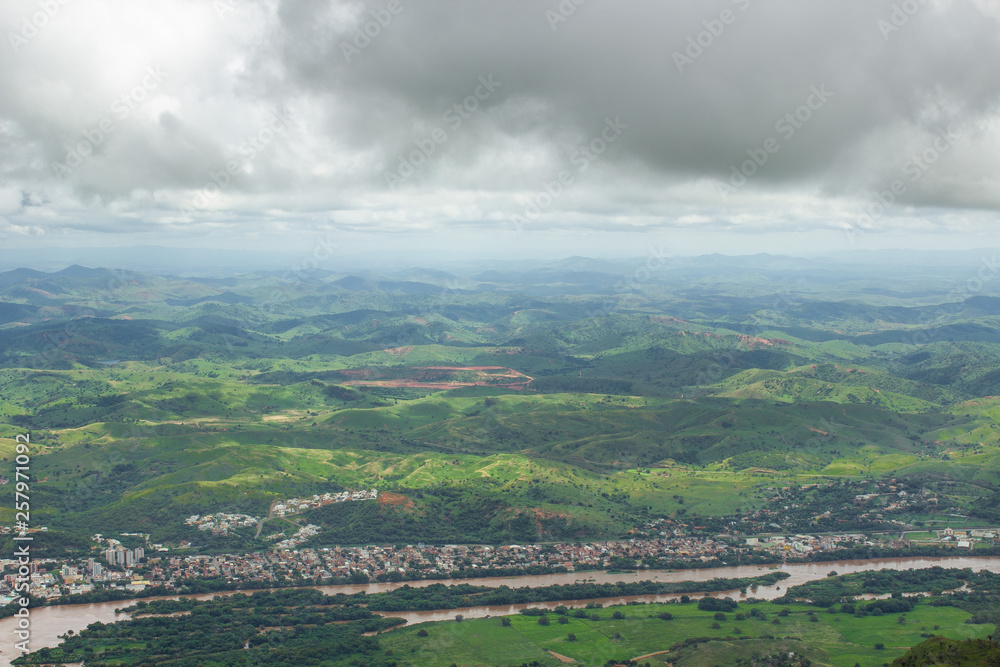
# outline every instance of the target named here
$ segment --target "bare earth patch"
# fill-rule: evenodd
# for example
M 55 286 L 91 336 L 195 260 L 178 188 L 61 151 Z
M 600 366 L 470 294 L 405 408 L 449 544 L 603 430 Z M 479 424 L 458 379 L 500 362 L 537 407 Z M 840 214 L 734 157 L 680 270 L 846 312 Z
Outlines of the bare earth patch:
M 564 655 L 554 652 L 556 651 L 548 650 L 549 653 L 555 658 L 561 662 L 565 664 L 578 664 L 576 660 Z
M 380 369 L 346 369 L 338 372 L 349 379 L 341 384 L 349 386 L 371 386 L 436 389 L 446 389 L 477 386 L 527 389 L 533 378 L 511 368 L 499 366 L 472 366 L 468 367 L 448 366 L 427 366 L 423 367 L 407 367 Z
M 379 505 L 396 506 L 401 506 L 409 510 L 415 506 L 412 500 L 406 496 L 400 494 L 388 492 L 380 492 L 377 501 Z

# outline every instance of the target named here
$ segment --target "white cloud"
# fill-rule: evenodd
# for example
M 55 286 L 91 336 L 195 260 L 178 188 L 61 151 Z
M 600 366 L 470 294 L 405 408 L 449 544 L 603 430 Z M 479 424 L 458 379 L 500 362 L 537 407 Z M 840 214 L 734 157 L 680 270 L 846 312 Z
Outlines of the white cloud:
M 878 22 L 892 16 L 892 3 L 712 2 L 686 3 L 592 0 L 552 30 L 544 13 L 558 2 L 401 0 L 400 10 L 385 20 L 386 1 L 285 0 L 205 2 L 190 0 L 67 2 L 40 25 L 38 0 L 11 0 L 0 6 L 0 29 L 6 38 L 0 61 L 0 208 L 14 230 L 42 230 L 46 242 L 83 244 L 193 238 L 222 239 L 238 230 L 255 239 L 309 234 L 320 218 L 361 234 L 476 230 L 486 248 L 565 170 L 573 181 L 535 215 L 526 231 L 532 234 L 673 229 L 680 233 L 798 234 L 853 226 L 876 194 L 902 178 L 907 190 L 860 239 L 866 243 L 883 233 L 923 235 L 962 231 L 973 245 L 993 232 L 1000 201 L 1000 75 L 1000 14 L 994 1 L 928 5 L 884 39 Z M 681 74 L 672 58 L 727 8 L 737 16 Z M 718 187 L 771 138 L 779 148 L 733 192 L 722 198 Z M 950 125 L 960 137 L 915 180 L 908 166 Z M 591 160 L 579 156 L 616 115 L 629 128 Z M 804 121 L 795 117 L 814 89 L 825 85 L 834 95 Z M 288 114 L 288 125 L 264 142 L 262 134 L 274 112 Z M 404 160 L 414 171 L 393 188 L 384 175 L 399 172 Z M 85 154 L 69 172 L 53 173 L 74 151 Z M 225 185 L 215 194 L 212 182 L 235 161 Z M 383 17 L 367 43 L 355 32 Z M 430 140 L 433 150 L 414 164 L 410 157 Z M 479 77 L 492 77 L 501 84 L 484 94 Z M 365 44 L 346 58 L 343 44 Z M 166 74 L 152 87 L 150 67 Z

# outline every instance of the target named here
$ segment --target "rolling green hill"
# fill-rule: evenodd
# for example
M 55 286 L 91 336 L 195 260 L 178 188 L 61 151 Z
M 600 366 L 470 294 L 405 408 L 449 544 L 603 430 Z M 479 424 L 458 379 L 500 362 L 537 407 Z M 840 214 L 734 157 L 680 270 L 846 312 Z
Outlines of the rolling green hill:
M 54 274 L 19 270 L 0 275 L 0 418 L 5 433 L 31 431 L 38 504 L 32 513 L 67 535 L 142 527 L 169 541 L 197 537 L 181 520 L 191 513 L 227 510 L 264 514 L 272 499 L 372 485 L 406 498 L 401 505 L 338 508 L 344 517 L 321 517 L 328 539 L 375 540 L 378 526 L 394 539 L 477 540 L 613 537 L 631 534 L 659 517 L 720 518 L 761 508 L 776 475 L 788 483 L 860 481 L 893 475 L 916 481 L 969 512 L 1000 491 L 1000 384 L 1000 329 L 995 298 L 982 295 L 951 301 L 923 276 L 852 269 L 850 289 L 835 281 L 836 267 L 826 267 L 822 279 L 781 258 L 757 258 L 738 287 L 715 259 L 681 262 L 645 284 L 619 290 L 614 273 L 560 269 L 485 271 L 462 276 L 422 271 L 383 276 L 324 273 L 296 283 L 265 273 L 202 279 L 74 268 Z M 772 281 L 798 287 L 777 291 Z

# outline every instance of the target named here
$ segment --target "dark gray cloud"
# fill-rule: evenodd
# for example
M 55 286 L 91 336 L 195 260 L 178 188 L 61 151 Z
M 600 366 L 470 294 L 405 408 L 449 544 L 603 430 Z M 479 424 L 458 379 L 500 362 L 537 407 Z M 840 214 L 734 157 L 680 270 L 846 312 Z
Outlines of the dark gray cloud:
M 38 27 L 38 2 L 15 0 L 0 8 L 0 23 L 9 43 L 0 48 L 0 212 L 15 237 L 30 229 L 48 234 L 205 233 L 221 224 L 257 232 L 309 229 L 318 215 L 353 230 L 511 229 L 511 219 L 522 219 L 521 230 L 701 229 L 765 233 L 864 228 L 866 237 L 889 231 L 988 233 L 1000 203 L 1000 74 L 1000 4 L 993 0 L 951 3 L 937 1 L 715 0 L 703 2 L 616 0 L 363 0 L 224 0 L 214 3 L 168 0 L 152 5 L 111 0 L 68 3 Z M 60 170 L 80 143 L 101 136 L 75 166 Z M 898 192 L 881 212 L 871 204 L 896 183 Z

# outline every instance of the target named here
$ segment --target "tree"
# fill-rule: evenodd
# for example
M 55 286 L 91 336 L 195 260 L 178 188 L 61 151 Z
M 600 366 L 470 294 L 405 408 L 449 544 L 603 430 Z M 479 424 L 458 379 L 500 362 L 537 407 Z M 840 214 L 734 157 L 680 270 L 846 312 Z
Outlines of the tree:
M 510 619 L 507 617 L 502 617 L 501 620 L 501 626 L 504 627 L 510 627 L 511 623 Z
M 1000 643 L 1000 603 L 997 602 L 996 598 L 992 598 L 990 602 L 986 603 L 978 615 L 992 623 L 996 626 L 989 638 L 993 643 Z M 936 625 L 934 629 L 939 629 Z
M 539 625 L 546 626 L 550 625 L 550 621 L 545 615 L 539 617 L 537 621 Z
M 569 633 L 567 636 L 567 640 L 573 642 L 571 641 L 576 641 L 577 638 L 576 637 L 574 633 Z
M 620 620 L 625 619 L 625 615 L 623 612 L 619 611 L 615 611 L 612 616 L 612 618 L 616 620 Z

